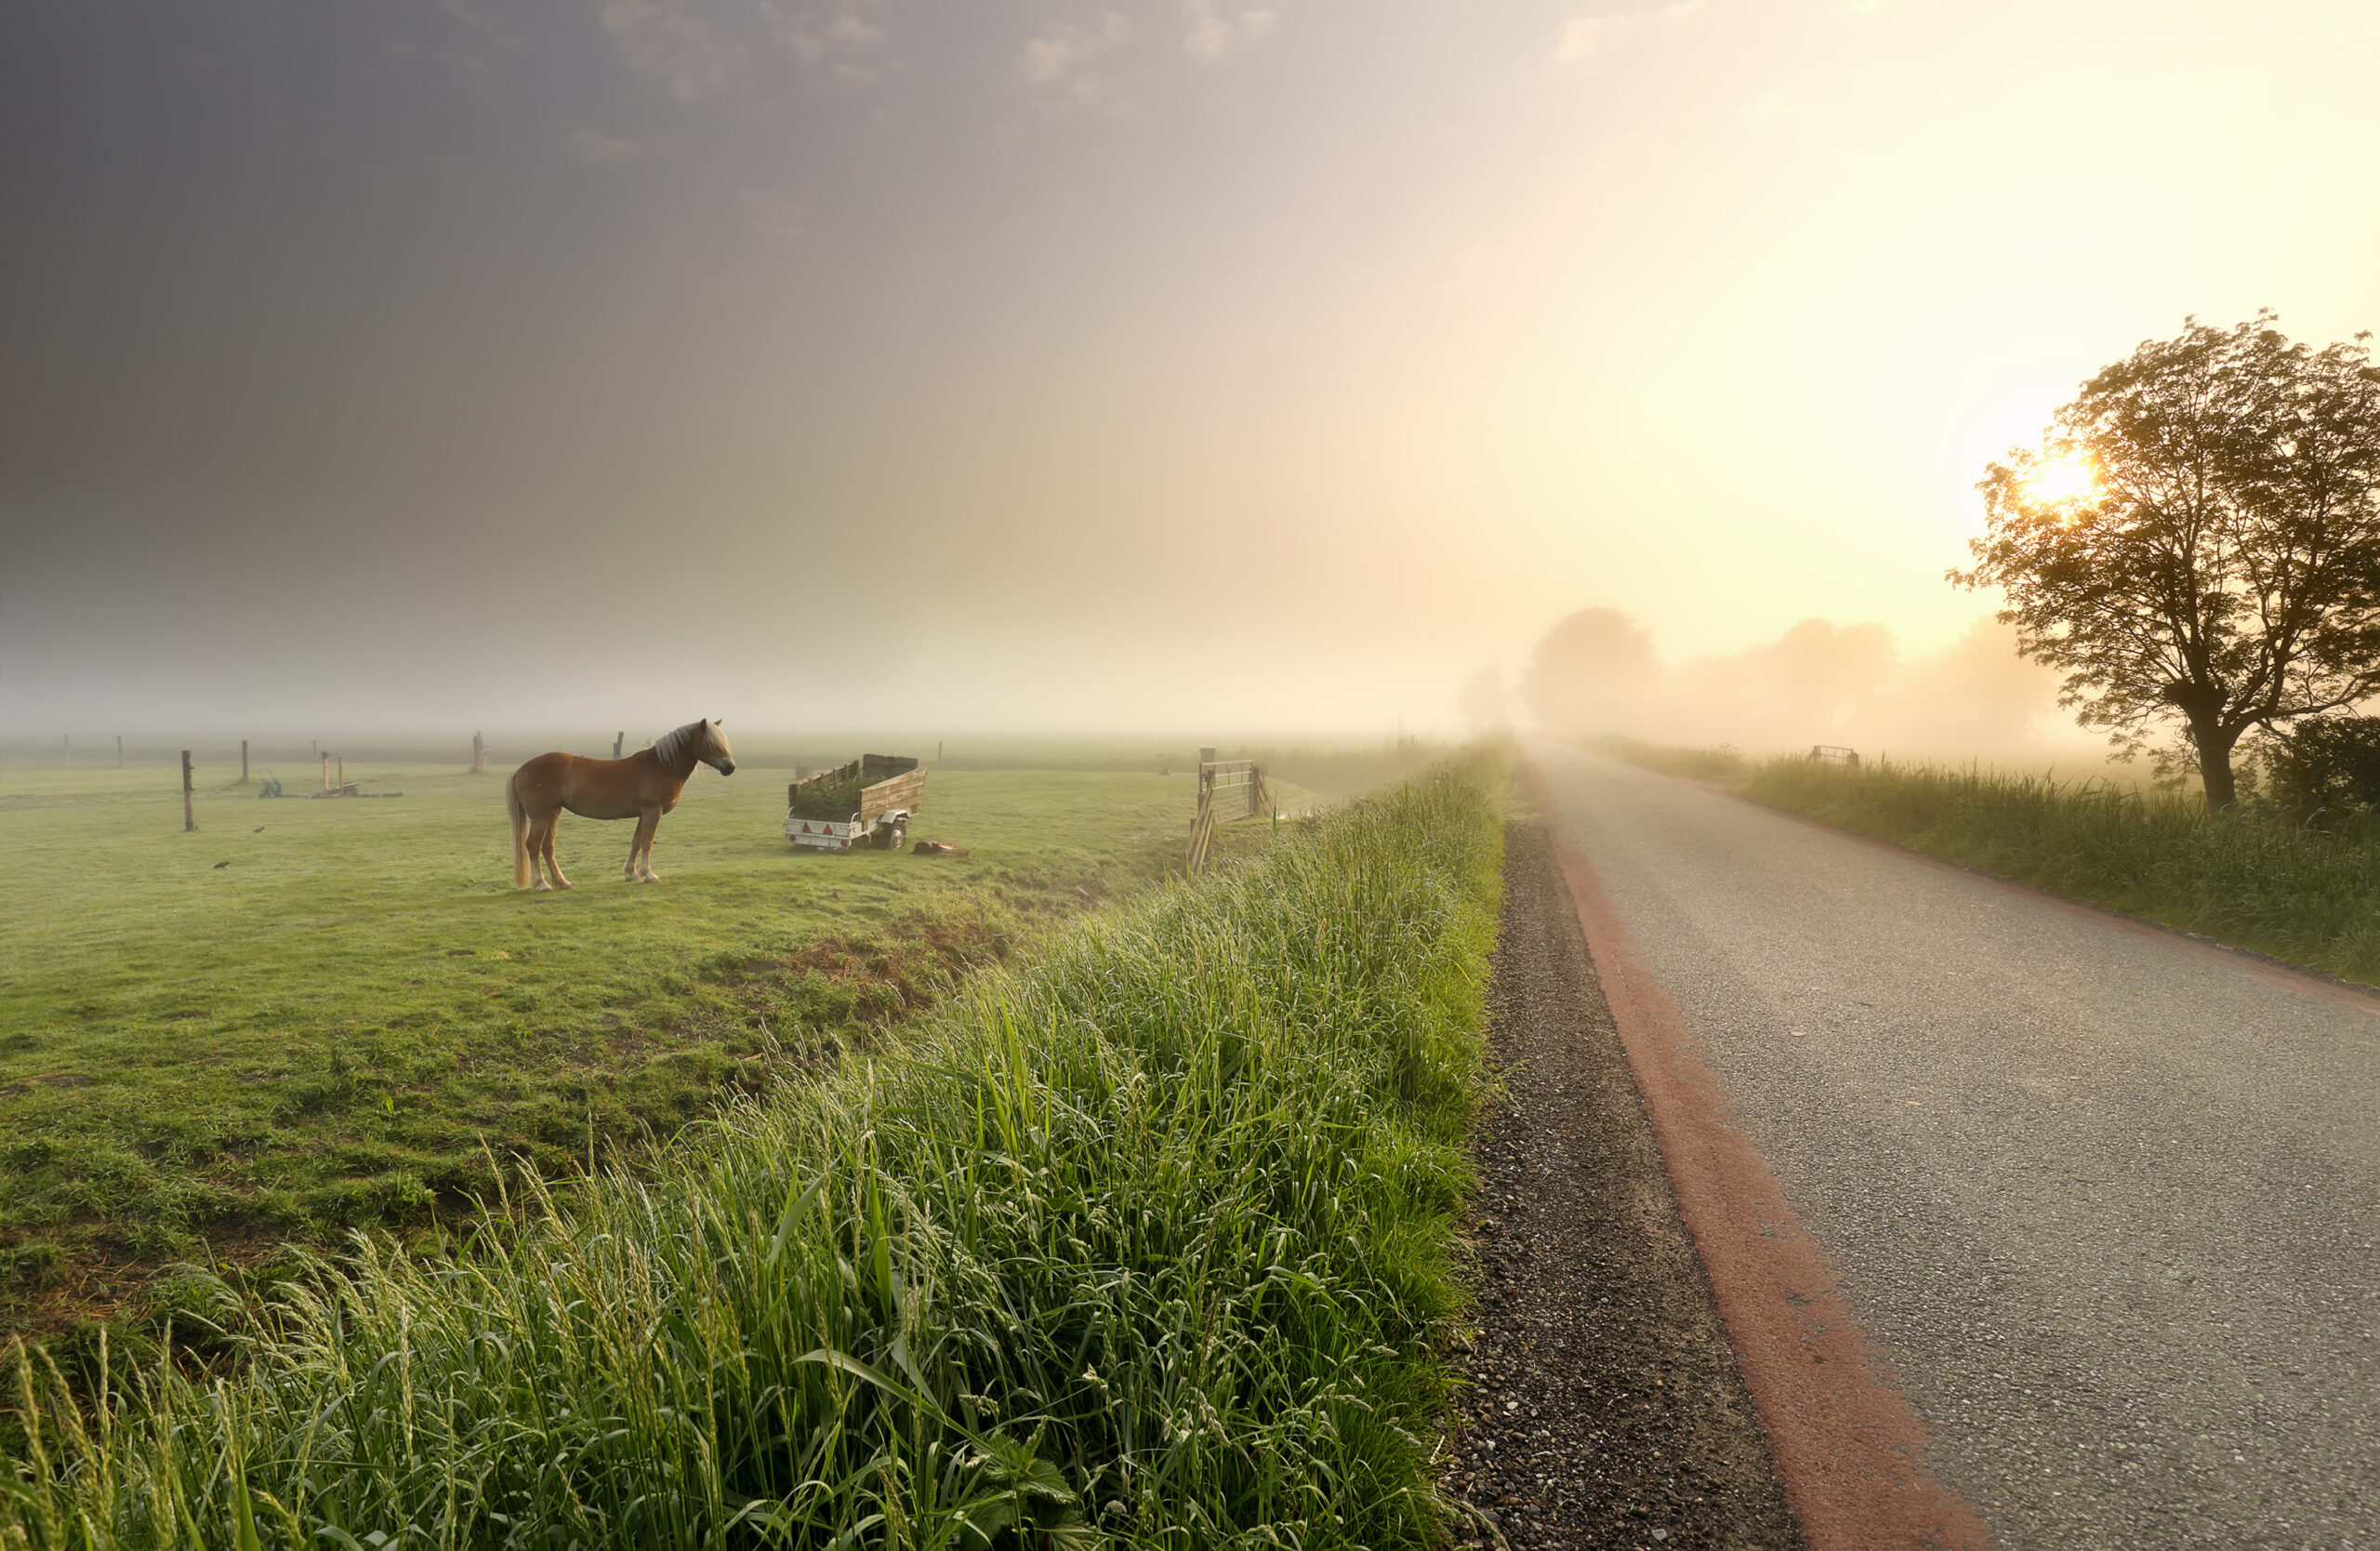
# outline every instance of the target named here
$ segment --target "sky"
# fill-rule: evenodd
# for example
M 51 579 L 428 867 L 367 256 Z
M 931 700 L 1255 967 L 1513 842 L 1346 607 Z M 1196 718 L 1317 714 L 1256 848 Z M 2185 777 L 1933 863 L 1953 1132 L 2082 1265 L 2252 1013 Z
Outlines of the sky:
M 2317 345 L 2380 325 L 2380 8 L 2364 0 L 1560 4 L 1390 0 L 1177 0 L 1121 7 L 1040 0 L 612 0 L 507 7 L 16 0 L 0 27 L 0 737 L 127 731 L 672 724 L 1314 732 L 1451 728 L 1484 669 L 1514 683 L 1550 625 L 1585 607 L 1623 609 L 1676 665 L 1747 653 L 1808 619 L 1881 627 L 1911 661 L 1958 648 L 1993 603 L 1944 583 L 1983 518 L 1974 482 L 2096 369 L 2194 314 L 2225 325 L 2267 307 Z

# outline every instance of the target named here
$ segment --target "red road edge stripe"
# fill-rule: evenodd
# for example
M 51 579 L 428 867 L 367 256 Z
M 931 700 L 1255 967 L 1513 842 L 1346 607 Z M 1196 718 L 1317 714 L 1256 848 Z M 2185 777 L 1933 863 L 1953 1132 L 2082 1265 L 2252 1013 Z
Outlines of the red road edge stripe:
M 1884 1364 L 1835 1292 L 1831 1269 L 1754 1146 L 1735 1125 L 1723 1084 L 1695 1053 L 1692 1035 L 1675 1003 L 1659 988 L 1591 866 L 1562 832 L 1542 772 L 1530 767 L 1538 805 L 1554 834 L 1560 863 L 1688 1229 L 1697 1245 L 1793 1512 L 1809 1551 L 1862 1551 L 1882 1547 L 1982 1551 L 1990 1533 L 1971 1505 L 1935 1480 L 1922 1464 L 1928 1438 L 1924 1424 L 1883 1376 Z

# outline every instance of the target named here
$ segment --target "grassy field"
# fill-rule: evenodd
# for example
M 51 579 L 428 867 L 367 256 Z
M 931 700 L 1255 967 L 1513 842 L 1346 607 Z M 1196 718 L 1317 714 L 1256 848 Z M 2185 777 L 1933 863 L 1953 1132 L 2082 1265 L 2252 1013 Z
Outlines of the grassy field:
M 231 1377 L 190 1376 L 165 1360 L 110 1369 L 80 1407 L 34 1364 L 0 1523 L 34 1546 L 420 1544 L 1413 1546 L 1445 1544 L 1426 1443 L 1447 1392 L 1438 1351 L 1460 1310 L 1452 1235 L 1470 1173 L 1462 1142 L 1482 1079 L 1483 1002 L 1499 884 L 1501 771 L 1481 760 L 1305 823 L 1267 854 L 1084 923 L 1024 967 L 987 974 L 862 1061 L 740 1107 L 663 1154 L 649 1177 L 591 1180 L 443 1256 L 365 1255 L 290 1287 Z
M 2169 793 L 2093 778 L 2076 779 L 1879 760 L 1857 771 L 1788 755 L 1749 760 L 1731 749 L 1698 749 L 1601 739 L 1597 749 L 1663 772 L 1721 782 L 1762 802 L 1986 871 L 2366 983 L 2380 984 L 2380 815 L 2337 815 L 2317 829 L 2254 811 L 2210 815 L 2196 794 Z
M 199 771 L 198 833 L 183 834 L 176 771 L 0 769 L 0 840 L 13 858 L 0 919 L 0 1324 L 109 1314 L 158 1264 L 212 1253 L 252 1261 L 282 1241 L 372 1223 L 422 1230 L 494 1185 L 489 1160 L 523 1153 L 549 1172 L 582 1160 L 590 1140 L 668 1130 L 729 1093 L 800 1067 L 854 1023 L 904 1012 L 1062 914 L 1152 880 L 1179 853 L 1194 789 L 1188 775 L 1000 772 L 937 774 L 913 835 L 966 845 L 965 858 L 796 851 L 780 835 L 786 772 L 699 773 L 658 834 L 659 884 L 629 885 L 619 875 L 632 826 L 563 818 L 558 853 L 576 890 L 532 895 L 512 891 L 500 773 L 469 776 L 451 767 L 349 766 L 366 789 L 402 789 L 390 801 L 259 800 L 220 766 Z

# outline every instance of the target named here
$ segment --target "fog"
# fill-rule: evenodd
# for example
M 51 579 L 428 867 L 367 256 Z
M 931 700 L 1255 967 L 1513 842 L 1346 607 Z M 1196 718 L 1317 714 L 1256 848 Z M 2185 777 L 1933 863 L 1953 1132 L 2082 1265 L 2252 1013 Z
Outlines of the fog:
M 1739 652 L 1664 662 L 1650 630 L 1615 608 L 1579 610 L 1549 630 L 1517 683 L 1517 709 L 1527 727 L 1565 738 L 1613 735 L 1676 744 L 1732 744 L 1752 753 L 1829 745 L 1917 757 L 2091 760 L 2105 752 L 2103 740 L 2078 729 L 2057 705 L 2058 675 L 2018 656 L 2013 632 L 1989 616 L 1977 617 L 1946 648 L 1905 655 L 1884 625 L 1805 618 L 1772 640 Z M 1474 720 L 1484 724 L 1489 702 L 1474 698 Z
M 0 15 L 0 737 L 29 750 L 133 734 L 276 737 L 567 732 L 578 745 L 713 714 L 738 727 L 1208 736 L 1451 733 L 1517 685 L 1548 626 L 1592 603 L 1645 621 L 1664 669 L 1633 722 L 1679 737 L 1948 739 L 2039 722 L 1970 621 L 1991 603 L 1942 584 L 1982 519 L 1972 482 L 2094 370 L 2195 312 L 2226 322 L 2271 305 L 2294 336 L 2323 342 L 2380 322 L 2377 10 L 2360 0 L 2292 0 L 2254 9 L 2157 0 L 1650 5 L 1007 0 L 650 0 L 564 7 L 327 7 L 269 0 L 24 0 Z

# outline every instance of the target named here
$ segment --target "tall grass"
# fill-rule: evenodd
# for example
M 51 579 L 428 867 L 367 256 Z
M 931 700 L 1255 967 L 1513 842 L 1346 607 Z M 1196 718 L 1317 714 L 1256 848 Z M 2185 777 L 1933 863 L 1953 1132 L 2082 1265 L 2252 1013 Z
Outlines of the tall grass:
M 39 1357 L 20 1362 L 22 1457 L 6 1481 L 0 1543 L 40 1546 L 721 1545 L 1424 1545 L 1435 1532 L 1421 1432 L 1446 1384 L 1433 1349 L 1459 1304 L 1448 1264 L 1452 1218 L 1468 1178 L 1460 1138 L 1474 1098 L 1501 846 L 1490 769 L 1445 769 L 1310 824 L 1271 854 L 1082 929 L 1037 966 L 981 980 L 885 1058 L 729 1114 L 641 1182 L 616 1177 L 532 1199 L 446 1264 L 426 1266 L 371 1245 L 285 1297 L 232 1376 L 189 1375 L 165 1362 L 106 1381 L 112 1400 L 80 1408 Z
M 2335 818 L 2320 829 L 2254 812 L 2210 815 L 2197 799 L 2115 789 L 2107 783 L 1880 762 L 1858 772 L 1784 756 L 1759 763 L 1743 789 L 1755 800 L 1970 866 L 2362 981 L 2380 983 L 2380 815 Z

